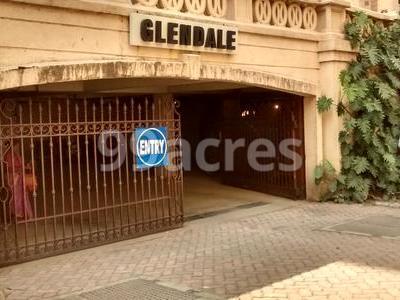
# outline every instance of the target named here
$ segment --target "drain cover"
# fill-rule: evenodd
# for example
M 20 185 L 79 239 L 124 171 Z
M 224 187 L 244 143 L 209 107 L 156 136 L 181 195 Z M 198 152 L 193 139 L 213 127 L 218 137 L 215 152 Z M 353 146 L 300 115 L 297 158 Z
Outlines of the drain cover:
M 324 230 L 334 231 L 339 232 L 352 233 L 373 236 L 385 237 L 396 238 L 400 238 L 400 218 L 386 215 L 379 215 L 375 216 L 370 216 L 362 219 L 356 220 L 341 224 L 338 224 L 333 226 L 325 227 Z
M 111 299 L 116 300 L 184 300 L 197 300 L 204 299 L 211 300 L 220 299 L 213 296 L 192 290 L 180 290 L 153 281 L 138 279 L 127 281 L 128 282 L 121 283 L 91 291 L 82 293 L 72 297 L 64 298 L 68 300 L 107 300 Z

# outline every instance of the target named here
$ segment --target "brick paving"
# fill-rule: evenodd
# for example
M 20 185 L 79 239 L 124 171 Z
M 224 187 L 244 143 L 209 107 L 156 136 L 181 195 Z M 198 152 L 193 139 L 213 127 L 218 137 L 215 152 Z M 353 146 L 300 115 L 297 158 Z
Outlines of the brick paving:
M 400 209 L 374 206 L 325 204 L 296 202 L 296 205 L 282 209 L 272 210 L 265 206 L 213 217 L 187 223 L 184 228 L 138 239 L 126 241 L 0 269 L 0 284 L 14 289 L 9 299 L 35 299 L 52 298 L 108 285 L 131 278 L 156 279 L 196 289 L 201 289 L 226 298 L 243 299 L 400 299 L 400 240 L 339 233 L 319 230 L 323 227 L 366 216 L 383 215 L 400 216 Z

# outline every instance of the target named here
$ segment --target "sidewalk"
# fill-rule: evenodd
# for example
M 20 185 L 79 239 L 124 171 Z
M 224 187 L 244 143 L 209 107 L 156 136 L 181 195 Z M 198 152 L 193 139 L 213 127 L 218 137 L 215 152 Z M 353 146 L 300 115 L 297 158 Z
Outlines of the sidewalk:
M 14 289 L 9 299 L 38 299 L 59 297 L 107 286 L 133 278 L 162 281 L 217 295 L 224 298 L 253 299 L 400 299 L 400 240 L 326 231 L 322 229 L 328 226 L 368 216 L 388 216 L 400 217 L 400 210 L 386 207 L 308 203 L 281 200 L 264 206 L 238 210 L 225 214 L 189 222 L 181 229 L 99 247 L 0 269 L 0 284 Z

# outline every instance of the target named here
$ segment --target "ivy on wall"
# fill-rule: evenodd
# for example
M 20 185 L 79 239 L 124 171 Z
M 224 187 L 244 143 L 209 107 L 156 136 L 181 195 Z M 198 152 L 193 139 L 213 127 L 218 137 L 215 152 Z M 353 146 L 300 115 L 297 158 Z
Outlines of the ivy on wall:
M 346 24 L 345 29 L 346 36 L 354 49 L 358 50 L 358 55 L 340 75 L 343 97 L 336 102 L 332 99 L 324 96 L 318 99 L 317 105 L 319 112 L 323 113 L 335 107 L 339 116 L 343 118 L 343 129 L 339 134 L 342 157 L 342 166 L 339 175 L 329 162 L 325 161 L 316 167 L 314 175 L 316 184 L 323 187 L 322 199 L 363 202 L 370 197 L 381 197 L 386 198 L 395 197 L 400 191 L 400 156 L 397 155 L 400 130 L 400 20 L 396 20 L 387 27 L 377 23 L 363 13 L 356 13 L 351 21 Z

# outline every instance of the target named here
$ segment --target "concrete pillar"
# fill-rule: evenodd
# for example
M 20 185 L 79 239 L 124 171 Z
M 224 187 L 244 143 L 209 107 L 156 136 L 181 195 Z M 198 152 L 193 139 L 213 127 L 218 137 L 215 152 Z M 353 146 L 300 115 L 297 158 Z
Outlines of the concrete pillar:
M 338 139 L 338 134 L 342 127 L 342 121 L 338 116 L 334 106 L 330 111 L 322 114 L 322 122 L 323 148 L 323 158 L 329 160 L 337 170 L 340 170 L 341 162 L 341 156 L 340 145 Z M 320 84 L 321 90 L 321 95 L 325 95 L 333 99 L 335 104 L 337 104 L 340 98 L 341 89 L 338 77 L 339 77 L 340 71 L 346 67 L 346 63 L 340 62 L 329 61 L 327 62 L 322 62 L 320 68 L 320 75 L 323 79 Z
M 324 95 L 333 99 L 337 105 L 341 96 L 341 86 L 339 80 L 339 74 L 344 69 L 354 56 L 353 52 L 348 41 L 343 40 L 342 35 L 344 27 L 346 14 L 346 10 L 349 6 L 349 2 L 344 2 L 340 4 L 337 3 L 333 4 L 328 4 L 320 8 L 319 13 L 319 20 L 321 24 L 319 29 L 325 33 L 324 39 L 319 43 L 320 83 L 320 96 Z M 340 145 L 338 139 L 338 134 L 342 127 L 342 120 L 338 117 L 335 105 L 330 111 L 322 114 L 322 123 L 323 159 L 329 160 L 338 171 L 341 167 L 341 156 Z
M 331 3 L 328 4 L 317 7 L 318 21 L 317 30 L 321 32 L 334 33 L 343 33 L 344 26 L 346 19 L 346 8 L 350 7 L 350 2 L 344 1 L 339 2 Z
M 315 166 L 323 159 L 323 150 L 322 127 L 322 116 L 318 113 L 316 105 L 316 97 L 304 97 L 304 135 L 305 151 L 306 155 L 304 163 L 305 164 L 306 188 L 307 199 L 312 200 L 318 199 L 318 192 L 317 188 L 314 183 L 313 175 Z

